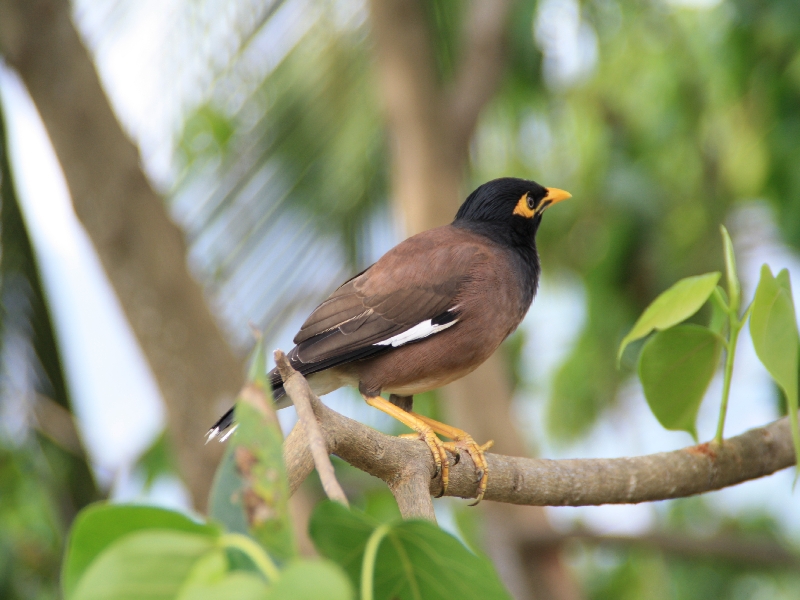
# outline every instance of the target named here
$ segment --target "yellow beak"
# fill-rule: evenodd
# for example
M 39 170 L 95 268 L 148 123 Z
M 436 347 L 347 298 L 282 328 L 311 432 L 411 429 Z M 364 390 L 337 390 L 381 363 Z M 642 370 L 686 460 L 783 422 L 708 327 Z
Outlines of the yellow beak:
M 543 200 L 542 203 L 543 206 L 546 202 L 550 205 L 555 204 L 564 200 L 571 198 L 572 196 L 570 193 L 560 189 L 554 188 L 546 188 L 547 194 Z

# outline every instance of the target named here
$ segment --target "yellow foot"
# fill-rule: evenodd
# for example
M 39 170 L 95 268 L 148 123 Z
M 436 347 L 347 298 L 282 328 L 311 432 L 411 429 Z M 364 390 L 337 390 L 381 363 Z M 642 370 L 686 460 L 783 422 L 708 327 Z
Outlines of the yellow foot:
M 430 449 L 435 463 L 435 471 L 433 477 L 435 479 L 441 472 L 442 480 L 442 492 L 436 497 L 441 497 L 446 491 L 449 481 L 449 462 L 444 444 L 436 435 L 433 427 L 421 419 L 416 414 L 403 410 L 379 396 L 363 396 L 366 402 L 370 405 L 393 417 L 416 432 L 415 434 L 404 434 L 400 436 L 404 438 L 423 439 Z
M 494 442 L 491 440 L 481 445 L 477 444 L 469 434 L 465 434 L 460 436 L 455 440 L 451 442 L 445 442 L 443 445 L 445 449 L 456 455 L 456 464 L 460 458 L 461 451 L 466 452 L 471 458 L 477 470 L 478 481 L 478 488 L 476 496 L 476 501 L 469 506 L 475 506 L 482 500 L 486 490 L 488 479 L 489 468 L 485 456 L 485 451 L 492 447 Z
M 456 465 L 460 457 L 460 452 L 464 451 L 470 456 L 477 470 L 478 489 L 475 502 L 469 506 L 476 506 L 483 498 L 487 487 L 489 468 L 484 454 L 493 444 L 493 440 L 481 445 L 475 442 L 471 435 L 460 429 L 434 420 L 428 417 L 411 412 L 411 414 L 428 425 L 437 433 L 454 441 L 442 444 L 445 448 L 456 455 Z

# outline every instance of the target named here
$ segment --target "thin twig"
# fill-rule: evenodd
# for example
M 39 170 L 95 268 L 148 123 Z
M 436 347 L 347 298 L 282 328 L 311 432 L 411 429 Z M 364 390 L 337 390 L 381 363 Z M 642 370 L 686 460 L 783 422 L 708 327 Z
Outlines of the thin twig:
M 325 492 L 328 497 L 349 507 L 348 500 L 335 475 L 334 469 L 330 459 L 326 441 L 322 433 L 311 405 L 313 394 L 306 380 L 293 369 L 284 353 L 280 350 L 275 350 L 274 357 L 283 381 L 283 387 L 295 406 L 299 420 L 303 425 L 303 430 L 306 434 L 310 451 Z
M 415 441 L 387 436 L 347 418 L 325 406 L 314 394 L 309 395 L 311 407 L 318 422 L 329 453 L 336 454 L 352 465 L 385 481 L 395 497 L 402 516 L 406 518 L 421 518 L 435 522 L 430 490 L 431 480 L 435 467 L 432 459 L 428 460 L 430 453 L 427 447 L 419 445 Z M 315 467 L 314 460 L 306 439 L 305 424 L 299 421 L 284 442 L 284 457 L 292 495 Z M 396 442 L 404 446 L 405 450 L 385 457 L 384 438 L 392 443 Z M 337 452 L 339 435 L 352 436 L 349 441 L 343 441 L 342 452 Z M 341 428 L 342 423 L 356 425 L 355 429 Z M 361 428 L 370 434 L 361 436 Z M 385 462 L 380 462 L 384 457 L 391 458 Z M 362 462 L 361 457 L 368 457 L 366 462 Z

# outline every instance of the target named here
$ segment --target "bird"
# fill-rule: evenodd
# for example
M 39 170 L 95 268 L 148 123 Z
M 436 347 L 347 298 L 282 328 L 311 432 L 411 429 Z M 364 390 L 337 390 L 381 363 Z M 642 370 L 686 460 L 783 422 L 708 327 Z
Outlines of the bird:
M 287 355 L 292 367 L 306 378 L 313 392 L 319 397 L 346 385 L 357 388 L 367 403 L 402 422 L 429 446 L 436 466 L 434 476 L 442 475 L 442 496 L 449 482 L 448 450 L 458 462 L 462 450 L 471 457 L 479 474 L 475 505 L 482 499 L 488 483 L 488 465 L 484 454 L 493 442 L 478 445 L 467 432 L 413 412 L 413 396 L 445 385 L 468 374 L 484 362 L 519 325 L 534 301 L 541 270 L 535 238 L 545 209 L 571 197 L 571 193 L 523 179 L 504 177 L 480 185 L 465 199 L 451 224 L 418 233 L 399 243 L 368 268 L 343 283 L 310 314 L 293 340 L 295 345 Z M 268 373 L 276 408 L 289 406 L 277 367 Z M 233 408 L 207 432 L 207 440 L 214 439 L 233 424 Z M 437 434 L 452 440 L 444 443 Z

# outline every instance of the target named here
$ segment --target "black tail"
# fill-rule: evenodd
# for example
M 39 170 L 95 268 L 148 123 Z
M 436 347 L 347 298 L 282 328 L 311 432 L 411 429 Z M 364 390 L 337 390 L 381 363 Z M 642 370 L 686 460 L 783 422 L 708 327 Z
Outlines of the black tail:
M 391 350 L 392 346 L 371 345 L 315 362 L 304 363 L 298 359 L 298 349 L 304 345 L 314 343 L 329 334 L 322 334 L 304 342 L 292 349 L 287 356 L 293 368 L 305 377 L 318 372 L 346 363 L 371 357 Z M 275 408 L 283 408 L 288 404 L 278 402 L 285 396 L 283 383 L 277 368 L 273 368 L 268 374 L 272 389 L 274 401 L 279 405 Z M 206 434 L 207 442 L 217 437 L 220 433 L 233 426 L 233 407 L 222 416 Z M 232 431 L 220 437 L 220 441 L 225 441 Z
M 206 443 L 214 439 L 231 427 L 234 423 L 234 407 L 232 407 L 209 429 L 206 435 Z M 268 374 L 272 388 L 273 399 L 276 404 L 285 396 L 285 391 L 283 387 L 281 379 L 276 369 L 274 369 Z M 220 442 L 224 442 L 233 430 L 227 434 L 223 435 L 218 438 Z

